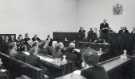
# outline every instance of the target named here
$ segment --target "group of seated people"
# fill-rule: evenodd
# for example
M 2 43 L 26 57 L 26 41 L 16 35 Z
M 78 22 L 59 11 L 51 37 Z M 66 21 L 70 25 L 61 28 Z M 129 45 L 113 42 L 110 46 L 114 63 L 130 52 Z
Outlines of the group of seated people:
M 3 44 L 4 48 L 3 46 L 4 49 L 1 48 L 1 51 L 4 53 L 8 54 L 10 57 L 18 59 L 35 66 L 38 67 L 43 68 L 45 71 L 50 72 L 46 70 L 50 70 L 45 68 L 47 67 L 43 67 L 43 64 L 39 61 L 41 61 L 39 57 L 38 58 L 37 54 L 45 55 L 46 56 L 50 56 L 54 58 L 59 58 L 63 59 L 63 56 L 66 56 L 66 59 L 68 64 L 65 69 L 66 69 L 64 73 L 65 74 L 69 73 L 75 70 L 80 68 L 81 67 L 80 65 L 82 64 L 80 64 L 82 60 L 81 59 L 81 54 L 79 53 L 80 51 L 76 49 L 75 43 L 73 42 L 70 43 L 68 47 L 65 47 L 63 43 L 62 42 L 52 41 L 52 37 L 51 39 L 48 35 L 46 40 L 42 40 L 36 35 L 32 38 L 31 39 L 27 33 L 26 32 L 24 39 L 22 35 L 20 35 L 15 39 L 11 41 L 9 39 L 1 41 L 5 43 L 2 44 L 1 42 L 1 47 Z
M 135 45 L 135 41 L 134 43 L 135 39 L 135 29 L 134 27 L 130 33 L 126 26 L 121 27 L 119 31 L 118 32 L 118 33 L 115 32 L 110 28 L 108 22 L 107 24 L 107 20 L 104 20 L 103 23 L 100 24 L 99 36 L 97 33 L 97 29 L 95 32 L 92 27 L 91 29 L 90 27 L 90 29 L 87 34 L 87 38 L 86 35 L 86 33 L 84 32 L 86 32 L 84 28 L 82 27 L 80 27 L 79 34 L 79 40 L 80 38 L 82 42 L 83 39 L 83 41 L 96 42 L 106 42 L 110 44 L 111 45 L 111 49 L 112 48 L 123 51 L 125 49 L 129 52 L 130 52 L 134 53 Z
M 82 53 L 78 48 L 77 50 L 76 45 L 74 41 L 70 42 L 68 46 L 69 47 L 65 47 L 64 43 L 59 41 L 54 40 L 48 35 L 46 39 L 45 40 L 41 40 L 38 36 L 39 35 L 35 35 L 31 38 L 28 33 L 26 33 L 23 38 L 23 35 L 18 35 L 17 39 L 13 36 L 12 35 L 10 39 L 8 36 L 4 38 L 3 35 L 0 39 L 0 51 L 1 51 L 11 56 L 11 57 L 19 59 L 35 66 L 41 67 L 40 58 L 36 56 L 38 55 L 36 54 L 48 55 L 53 57 L 54 58 L 59 58 L 63 59 L 63 56 L 66 56 L 66 59 L 68 64 L 65 69 L 66 69 L 65 74 L 68 73 L 69 73 L 77 69 L 81 69 L 82 68 L 82 64 L 80 64 L 84 61 L 87 65 L 92 65 L 93 67 L 93 69 L 89 69 L 82 71 L 80 73 L 88 79 L 90 78 L 95 79 L 108 79 L 108 77 L 105 72 L 103 68 L 97 65 L 97 64 L 99 60 L 98 55 L 93 51 L 90 52 L 88 51 L 84 53 L 84 52 Z M 135 31 L 135 27 L 131 33 L 128 31 L 126 27 L 122 27 L 120 31 L 117 33 L 115 33 L 111 30 L 110 30 L 108 22 L 107 24 L 105 19 L 104 21 L 100 26 L 100 37 L 98 38 L 96 31 L 95 33 L 91 27 L 89 33 L 88 31 L 87 41 L 94 42 L 99 42 L 103 40 L 103 42 L 107 42 L 111 44 L 112 46 L 112 47 L 111 51 L 115 51 L 112 49 L 119 49 L 123 51 L 125 49 L 129 52 L 135 52 Z M 85 30 L 81 27 L 79 31 L 79 35 L 80 41 L 86 40 L 85 39 Z M 98 70 L 94 72 L 90 72 L 93 70 L 97 69 L 99 69 Z M 102 75 L 97 76 L 96 77 L 97 73 L 102 74 Z M 114 34 L 114 39 L 113 36 L 113 35 L 110 34 Z M 92 76 L 90 75 L 87 74 L 92 74 Z M 93 59 L 90 59 L 91 58 Z M 105 76 L 102 76 L 103 75 Z M 105 78 L 102 78 L 103 77 Z

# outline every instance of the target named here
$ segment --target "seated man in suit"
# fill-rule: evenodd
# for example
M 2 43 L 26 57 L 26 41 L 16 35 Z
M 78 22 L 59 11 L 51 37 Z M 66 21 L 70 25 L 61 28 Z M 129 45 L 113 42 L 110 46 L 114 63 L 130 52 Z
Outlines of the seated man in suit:
M 17 51 L 23 51 L 23 47 L 24 43 L 23 36 L 20 34 L 17 38 L 17 42 L 16 40 L 17 44 Z
M 9 44 L 8 52 L 11 57 L 14 58 L 24 61 L 25 60 L 25 56 L 22 52 L 18 51 L 17 52 L 17 47 L 16 42 L 13 42 Z
M 96 52 L 92 51 L 89 51 L 85 50 L 87 51 L 83 53 L 82 58 L 84 62 L 86 67 L 89 67 L 81 71 L 81 75 L 85 77 L 87 78 L 85 79 L 109 79 L 107 74 L 104 68 L 99 65 L 98 66 L 99 57 Z
M 97 39 L 97 35 L 93 30 L 91 27 L 88 33 L 87 40 L 91 42 L 93 42 Z
M 29 42 L 33 42 L 31 38 L 30 38 L 28 33 L 26 33 L 24 39 L 23 38 L 24 42 L 24 46 L 25 44 L 27 46 L 27 50 L 29 50 L 31 47 L 31 43 Z
M 53 51 L 52 56 L 56 58 L 62 58 L 64 45 L 63 44 L 62 42 L 59 42 Z
M 26 32 L 24 39 L 25 42 L 29 40 L 30 40 L 29 34 L 27 33 Z

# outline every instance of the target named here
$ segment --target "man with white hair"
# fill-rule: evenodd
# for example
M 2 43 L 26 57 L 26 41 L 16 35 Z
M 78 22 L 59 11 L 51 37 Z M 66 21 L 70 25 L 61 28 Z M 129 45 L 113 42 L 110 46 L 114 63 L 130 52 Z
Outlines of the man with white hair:
M 72 41 L 69 45 L 70 48 L 75 48 L 75 43 L 72 43 Z
M 52 43 L 52 47 L 55 48 L 58 44 L 58 42 L 57 41 L 53 41 Z
M 59 42 L 59 46 L 62 50 L 64 48 L 64 44 L 61 42 Z
M 52 56 L 56 58 L 61 58 L 63 54 L 63 50 L 64 46 L 62 42 L 59 42 L 58 44 L 57 42 L 54 49 L 53 47 Z

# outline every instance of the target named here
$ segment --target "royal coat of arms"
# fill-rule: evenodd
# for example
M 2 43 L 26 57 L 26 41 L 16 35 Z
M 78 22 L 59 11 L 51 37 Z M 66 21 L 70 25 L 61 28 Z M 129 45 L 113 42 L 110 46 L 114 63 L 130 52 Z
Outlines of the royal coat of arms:
M 113 6 L 113 14 L 115 15 L 119 15 L 123 14 L 123 6 L 121 4 L 117 3 L 117 4 Z

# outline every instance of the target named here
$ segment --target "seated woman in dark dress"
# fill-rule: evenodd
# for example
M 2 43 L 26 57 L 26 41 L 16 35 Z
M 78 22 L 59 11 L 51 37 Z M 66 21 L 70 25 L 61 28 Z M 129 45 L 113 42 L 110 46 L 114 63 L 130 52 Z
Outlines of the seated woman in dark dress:
M 90 51 L 88 51 L 84 52 L 84 54 L 82 56 L 82 58 L 85 64 L 88 65 L 88 68 L 85 69 L 81 71 L 81 75 L 85 77 L 87 79 L 109 79 L 107 74 L 105 70 L 102 66 L 98 65 L 99 57 L 96 53 L 97 52 L 92 51 L 94 52 Z

